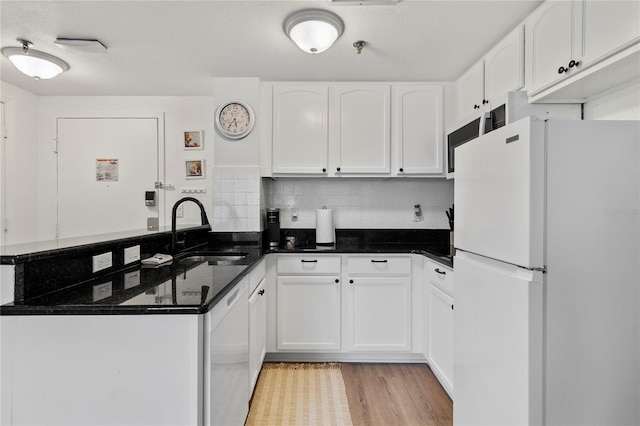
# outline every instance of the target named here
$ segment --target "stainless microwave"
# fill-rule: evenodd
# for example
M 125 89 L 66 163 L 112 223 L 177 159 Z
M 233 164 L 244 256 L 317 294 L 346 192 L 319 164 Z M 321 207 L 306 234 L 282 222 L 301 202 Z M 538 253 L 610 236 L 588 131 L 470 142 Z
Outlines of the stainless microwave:
M 482 135 L 504 126 L 506 123 L 506 105 L 504 104 L 494 109 L 484 113 L 479 117 L 448 134 L 447 138 L 448 154 L 448 172 L 452 174 L 455 170 L 455 148 Z

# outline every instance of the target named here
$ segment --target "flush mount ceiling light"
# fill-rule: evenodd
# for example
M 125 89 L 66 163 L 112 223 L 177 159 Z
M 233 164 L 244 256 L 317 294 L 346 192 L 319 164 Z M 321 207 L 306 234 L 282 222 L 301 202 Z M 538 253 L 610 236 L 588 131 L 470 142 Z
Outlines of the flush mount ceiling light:
M 323 52 L 329 48 L 340 36 L 343 32 L 344 28 L 344 24 L 340 17 L 333 13 L 322 9 L 305 9 L 294 13 L 288 16 L 284 22 L 284 31 L 296 44 L 302 50 L 308 53 L 314 54 Z
M 21 72 L 37 80 L 42 79 L 49 79 L 69 69 L 69 65 L 60 59 L 46 53 L 30 49 L 32 43 L 23 39 L 17 39 L 18 42 L 22 44 L 22 47 L 5 47 L 0 50 L 4 56 L 8 58 Z

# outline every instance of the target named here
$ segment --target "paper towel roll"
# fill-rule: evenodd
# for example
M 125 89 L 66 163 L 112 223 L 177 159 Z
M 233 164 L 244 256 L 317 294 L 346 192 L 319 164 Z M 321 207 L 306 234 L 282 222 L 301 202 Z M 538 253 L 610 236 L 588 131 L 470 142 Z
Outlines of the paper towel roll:
M 335 232 L 333 218 L 333 210 L 325 208 L 316 210 L 316 245 L 333 245 L 335 242 Z

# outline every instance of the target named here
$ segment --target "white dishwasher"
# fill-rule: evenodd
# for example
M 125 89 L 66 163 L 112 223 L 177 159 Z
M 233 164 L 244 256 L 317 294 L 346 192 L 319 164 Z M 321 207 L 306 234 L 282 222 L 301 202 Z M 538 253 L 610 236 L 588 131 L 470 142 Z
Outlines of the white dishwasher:
M 204 367 L 205 425 L 223 425 L 228 426 L 243 425 L 247 417 L 249 405 L 249 373 L 248 298 L 249 280 L 247 276 L 241 281 L 206 315 L 205 327 L 204 351 L 205 357 Z

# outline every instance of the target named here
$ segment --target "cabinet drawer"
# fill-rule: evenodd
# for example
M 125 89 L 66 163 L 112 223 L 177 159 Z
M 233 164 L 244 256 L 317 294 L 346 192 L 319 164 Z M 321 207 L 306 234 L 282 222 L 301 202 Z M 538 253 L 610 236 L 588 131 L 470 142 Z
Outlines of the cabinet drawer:
M 347 267 L 349 275 L 406 275 L 411 274 L 411 258 L 408 256 L 399 257 L 387 256 L 368 256 L 364 257 L 349 257 Z
M 432 284 L 436 286 L 450 295 L 454 295 L 454 279 L 453 270 L 440 264 L 433 262 L 427 262 L 427 278 Z
M 324 256 L 312 255 L 306 256 L 286 255 L 277 257 L 277 274 L 339 274 L 341 271 L 341 256 Z

